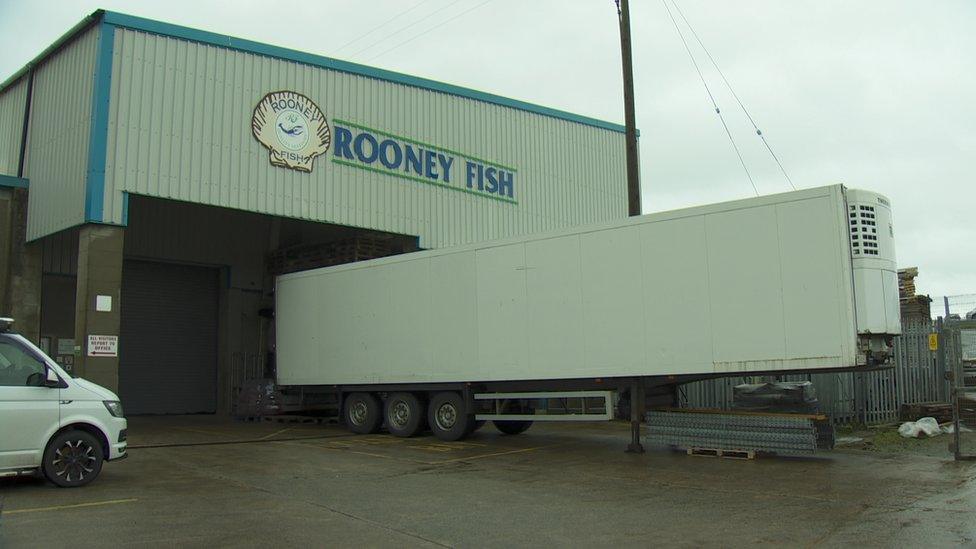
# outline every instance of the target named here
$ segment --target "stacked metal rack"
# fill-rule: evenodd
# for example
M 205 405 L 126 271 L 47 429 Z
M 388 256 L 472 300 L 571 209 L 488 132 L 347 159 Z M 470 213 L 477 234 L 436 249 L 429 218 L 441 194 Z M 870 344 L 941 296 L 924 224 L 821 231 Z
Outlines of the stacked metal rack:
M 648 412 L 645 442 L 650 446 L 678 448 L 694 451 L 699 450 L 771 453 L 783 455 L 811 455 L 821 450 L 834 448 L 834 430 L 826 416 L 798 414 L 772 414 L 707 410 L 668 409 Z

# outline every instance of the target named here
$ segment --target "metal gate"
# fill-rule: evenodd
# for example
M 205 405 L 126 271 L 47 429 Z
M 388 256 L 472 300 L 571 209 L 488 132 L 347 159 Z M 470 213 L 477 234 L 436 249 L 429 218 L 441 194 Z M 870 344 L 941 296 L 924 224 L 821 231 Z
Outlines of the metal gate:
M 953 410 L 953 438 L 950 446 L 957 460 L 976 460 L 976 320 L 947 320 L 941 330 L 941 340 L 946 365 L 951 373 L 952 383 L 951 399 Z
M 217 404 L 217 315 L 218 275 L 215 269 L 184 265 L 138 261 L 126 261 L 123 268 L 119 381 L 120 395 L 128 414 L 164 414 L 215 413 Z

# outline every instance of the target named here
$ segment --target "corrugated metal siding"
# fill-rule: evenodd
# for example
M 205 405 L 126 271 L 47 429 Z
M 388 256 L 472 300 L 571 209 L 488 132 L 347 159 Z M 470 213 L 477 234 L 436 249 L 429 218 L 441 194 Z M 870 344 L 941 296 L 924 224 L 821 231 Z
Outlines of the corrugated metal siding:
M 104 212 L 106 222 L 122 223 L 123 191 L 310 220 L 328 222 L 420 236 L 423 247 L 439 247 L 626 216 L 624 137 L 621 133 L 428 90 L 121 28 L 115 35 Z M 316 159 L 313 173 L 307 174 L 270 166 L 267 151 L 250 135 L 252 109 L 266 93 L 284 89 L 300 92 L 313 99 L 330 119 L 339 118 L 517 167 L 515 205 L 331 163 L 334 149 Z
M 28 212 L 28 239 L 33 240 L 85 222 L 85 187 L 91 118 L 91 100 L 95 55 L 99 29 L 91 28 L 50 58 L 36 70 L 33 91 L 28 158 L 24 176 L 30 178 L 30 198 Z
M 16 83 L 0 93 L 0 175 L 7 175 L 16 176 L 19 160 L 23 120 L 23 114 L 26 98 L 27 82 L 28 78 L 24 76 Z

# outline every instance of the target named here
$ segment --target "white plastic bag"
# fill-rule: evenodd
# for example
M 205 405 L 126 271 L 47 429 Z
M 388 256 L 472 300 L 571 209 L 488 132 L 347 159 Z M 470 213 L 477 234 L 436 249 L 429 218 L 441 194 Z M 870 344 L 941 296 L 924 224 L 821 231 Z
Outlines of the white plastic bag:
M 898 430 L 899 434 L 906 438 L 917 438 L 924 433 L 927 437 L 937 436 L 943 432 L 936 419 L 932 417 L 924 417 L 914 422 L 906 422 L 901 425 Z
M 905 422 L 899 427 L 898 431 L 901 436 L 907 438 L 917 438 L 921 430 L 917 427 L 915 422 Z
M 954 424 L 950 422 L 941 425 L 942 432 L 946 434 L 954 434 Z M 972 432 L 972 430 L 965 426 L 960 424 L 960 433 Z
M 936 436 L 942 433 L 941 429 L 936 419 L 932 417 L 923 417 L 915 422 L 916 426 L 929 437 Z

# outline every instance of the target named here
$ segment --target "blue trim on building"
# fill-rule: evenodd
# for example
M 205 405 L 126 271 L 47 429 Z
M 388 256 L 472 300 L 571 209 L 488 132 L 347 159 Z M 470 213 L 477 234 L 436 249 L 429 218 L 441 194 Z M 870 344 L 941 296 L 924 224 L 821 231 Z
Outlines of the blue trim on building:
M 122 204 L 122 225 L 127 227 L 128 223 L 129 195 L 129 192 L 123 191 L 122 193 L 123 197 Z
M 99 36 L 96 53 L 92 98 L 92 114 L 90 130 L 86 187 L 85 218 L 86 222 L 103 223 L 104 195 L 111 81 L 113 58 L 115 27 L 103 20 L 99 26 Z
M 29 188 L 29 180 L 25 178 L 21 178 L 14 176 L 4 175 L 0 174 L 0 187 L 22 188 L 26 189 Z
M 490 103 L 617 132 L 625 132 L 625 126 L 480 91 L 377 68 L 238 38 L 114 12 L 105 11 L 103 22 L 120 27 L 207 44 L 219 47 L 291 61 L 317 67 L 349 73 Z

